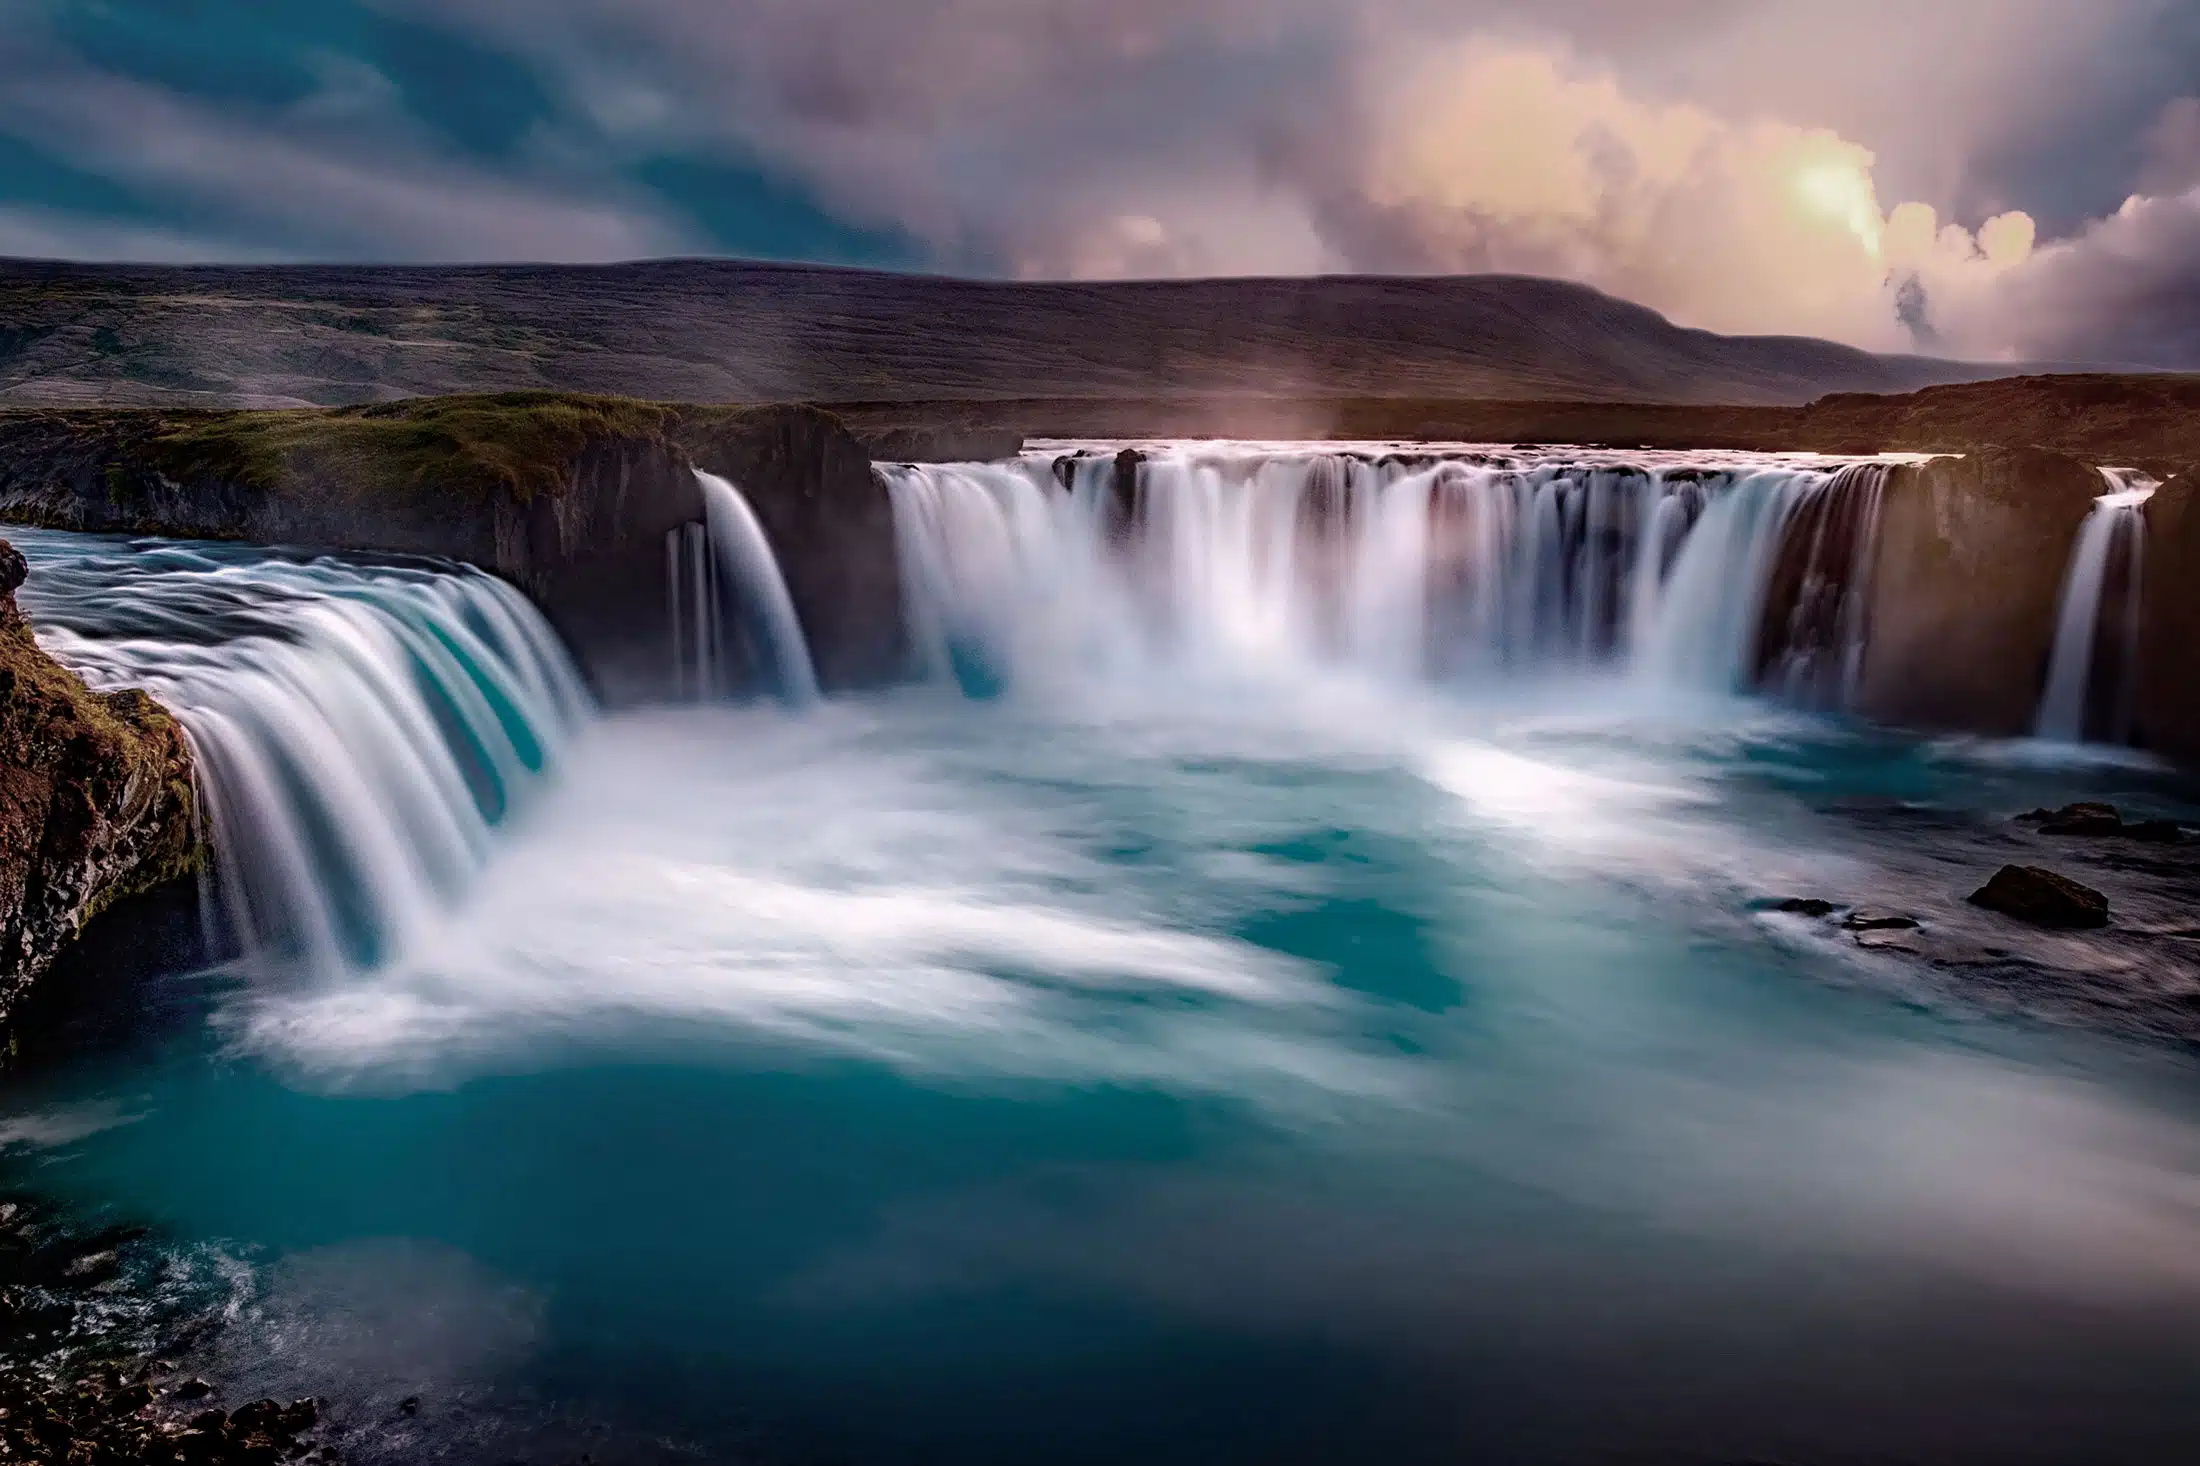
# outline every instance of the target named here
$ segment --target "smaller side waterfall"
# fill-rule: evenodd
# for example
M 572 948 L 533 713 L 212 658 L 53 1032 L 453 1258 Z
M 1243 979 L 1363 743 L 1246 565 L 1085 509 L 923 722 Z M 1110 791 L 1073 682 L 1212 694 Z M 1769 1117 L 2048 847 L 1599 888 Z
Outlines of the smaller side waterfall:
M 699 470 L 696 475 L 705 502 L 706 524 L 681 526 L 667 535 L 667 586 L 675 696 L 694 701 L 712 701 L 734 692 L 736 651 L 743 648 L 779 696 L 795 704 L 813 703 L 819 696 L 817 677 L 792 597 L 766 534 L 747 501 L 729 480 Z
M 2134 469 L 2102 468 L 2107 488 L 2080 529 L 2061 594 L 2056 639 L 2035 730 L 2040 738 L 2065 742 L 2128 742 L 2131 731 L 2136 682 L 2145 525 L 2141 507 L 2159 487 L 2159 481 Z

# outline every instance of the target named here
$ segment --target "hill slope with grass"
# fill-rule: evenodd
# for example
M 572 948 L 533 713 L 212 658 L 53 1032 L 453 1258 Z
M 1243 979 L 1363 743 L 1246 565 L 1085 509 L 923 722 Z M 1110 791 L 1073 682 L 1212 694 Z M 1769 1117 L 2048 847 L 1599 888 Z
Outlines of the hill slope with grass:
M 1090 283 L 991 282 L 729 261 L 672 261 L 593 267 L 152 267 L 0 262 L 0 406 L 338 406 L 440 393 L 544 389 L 699 402 L 977 401 L 1040 397 L 1084 399 L 1194 395 L 1791 404 L 1838 392 L 1892 392 L 1995 375 L 1999 369 L 1914 357 L 1884 357 L 1805 337 L 1729 337 L 1678 327 L 1652 311 L 1574 284 L 1521 277 L 1251 279 Z

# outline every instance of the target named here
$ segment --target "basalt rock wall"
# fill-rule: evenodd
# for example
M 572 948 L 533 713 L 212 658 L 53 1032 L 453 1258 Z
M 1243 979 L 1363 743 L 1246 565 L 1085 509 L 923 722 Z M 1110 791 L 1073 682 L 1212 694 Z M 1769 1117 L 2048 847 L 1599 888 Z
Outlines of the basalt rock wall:
M 831 414 L 808 408 L 765 408 L 730 416 L 704 415 L 681 423 L 679 445 L 698 467 L 733 481 L 749 501 L 774 549 L 811 648 L 821 684 L 828 690 L 874 685 L 899 677 L 908 665 L 899 562 L 891 501 L 864 446 Z
M 2079 528 L 2105 486 L 2096 468 L 2074 458 L 2034 449 L 1990 449 L 1959 458 L 1941 458 L 1896 469 L 1887 482 L 1871 589 L 1869 640 L 1854 710 L 1869 717 L 1906 725 L 2002 735 L 2027 734 L 2033 725 L 2052 654 L 2061 588 Z
M 693 465 L 733 478 L 751 501 L 780 558 L 827 687 L 878 682 L 901 671 L 903 636 L 890 504 L 862 445 L 831 415 L 809 408 L 677 408 L 612 400 L 513 394 L 502 397 L 438 399 L 328 412 L 243 413 L 51 412 L 0 414 L 0 521 L 84 531 L 227 538 L 332 549 L 430 555 L 468 562 L 518 583 L 544 608 L 601 692 L 613 702 L 657 696 L 669 683 L 666 533 L 705 515 Z
M 2167 482 L 2144 508 L 2147 526 L 2142 573 L 2142 607 L 2135 737 L 2142 745 L 2185 762 L 2200 761 L 2200 470 L 2189 470 Z

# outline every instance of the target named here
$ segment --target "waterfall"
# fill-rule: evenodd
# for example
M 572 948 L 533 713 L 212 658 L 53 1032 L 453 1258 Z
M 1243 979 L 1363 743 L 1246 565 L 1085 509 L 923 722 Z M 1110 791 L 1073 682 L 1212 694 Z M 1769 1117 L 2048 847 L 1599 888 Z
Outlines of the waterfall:
M 1759 683 L 1799 705 L 1831 710 L 1853 706 L 1868 644 L 1870 604 L 1888 467 L 1885 463 L 1854 464 L 1807 486 L 1793 508 L 1767 588 L 1758 664 Z
M 700 702 L 717 700 L 730 690 L 724 661 L 725 639 L 716 557 L 711 550 L 707 528 L 699 523 L 677 526 L 666 536 L 668 613 L 671 636 L 672 688 L 675 700 Z
M 2159 481 L 2135 469 L 2102 468 L 2107 488 L 2080 529 L 2060 597 L 2056 638 L 2036 724 L 2038 737 L 2066 742 L 2099 741 L 2121 743 L 2129 740 L 2136 684 L 2145 527 L 2142 507 L 2159 486 Z
M 180 718 L 195 753 L 203 814 L 218 864 L 213 883 L 225 935 L 248 955 L 322 971 L 370 968 L 387 961 L 419 921 L 457 895 L 486 858 L 494 830 L 545 776 L 578 727 L 592 717 L 590 700 L 557 637 L 520 592 L 489 575 L 443 563 L 289 559 L 264 550 L 10 531 L 35 567 L 23 595 L 43 645 L 98 689 L 142 685 Z
M 1124 451 L 1038 448 L 1011 462 L 903 466 L 885 471 L 896 514 L 911 635 L 928 670 L 982 696 L 1019 678 L 1087 675 L 1161 666 L 1190 670 L 1339 663 L 1381 676 L 1448 678 L 1600 671 L 1701 690 L 1740 691 L 1763 682 L 1814 706 L 1841 704 L 1860 666 L 1884 464 L 1837 469 L 1812 459 L 1740 454 L 1709 466 L 1668 455 L 1203 444 Z
M 667 537 L 667 585 L 675 695 L 697 701 L 715 700 L 734 692 L 734 648 L 744 647 L 780 696 L 798 705 L 814 702 L 819 695 L 816 673 L 789 589 L 763 528 L 745 498 L 732 483 L 714 474 L 697 472 L 708 523 L 675 528 Z

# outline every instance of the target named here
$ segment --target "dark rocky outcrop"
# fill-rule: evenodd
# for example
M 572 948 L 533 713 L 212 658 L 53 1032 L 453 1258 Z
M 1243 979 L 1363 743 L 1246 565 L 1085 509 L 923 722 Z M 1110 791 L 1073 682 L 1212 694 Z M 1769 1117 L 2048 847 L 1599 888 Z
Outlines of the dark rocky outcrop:
M 742 489 L 772 543 L 812 649 L 821 685 L 828 691 L 881 683 L 900 675 L 907 663 L 899 562 L 891 502 L 867 451 L 834 416 L 811 408 L 780 407 L 738 412 L 690 411 L 675 428 L 677 444 L 697 466 L 731 480 Z
M 197 858 L 190 748 L 179 725 L 140 691 L 97 694 L 39 649 L 13 595 L 26 576 L 23 559 L 0 540 L 0 1021 L 89 921 L 117 902 L 180 878 L 195 870 Z
M 2109 903 L 2105 895 L 2058 873 L 2041 867 L 2007 866 L 2000 870 L 1987 885 L 1970 897 L 1971 904 L 2041 927 L 2070 930 L 2098 929 L 2109 924 Z
M 2169 480 L 2145 506 L 2146 532 L 2142 578 L 2142 605 L 2135 738 L 2141 745 L 2185 761 L 2200 760 L 2200 470 L 2190 470 Z
M 2073 458 L 2036 449 L 1992 449 L 1897 469 L 1886 486 L 1871 604 L 1871 634 L 1855 708 L 1867 716 L 1901 724 L 2007 735 L 2031 731 L 2053 649 L 2061 588 L 2079 528 L 2105 486 L 2095 467 Z
M 1142 520 L 1143 471 L 1147 456 L 1138 449 L 1124 448 L 1116 455 L 1102 501 L 1104 531 L 1113 542 L 1122 543 L 1132 537 Z
M 862 446 L 830 415 L 810 408 L 697 408 L 537 393 L 416 400 L 351 409 L 252 413 L 54 412 L 0 414 L 0 520 L 68 529 L 244 539 L 338 549 L 436 555 L 471 563 L 523 586 L 555 623 L 602 692 L 615 700 L 656 693 L 668 675 L 665 534 L 704 515 L 691 466 L 697 462 L 740 483 L 772 540 L 828 687 L 877 682 L 900 671 L 902 634 L 890 507 Z

